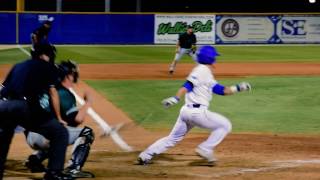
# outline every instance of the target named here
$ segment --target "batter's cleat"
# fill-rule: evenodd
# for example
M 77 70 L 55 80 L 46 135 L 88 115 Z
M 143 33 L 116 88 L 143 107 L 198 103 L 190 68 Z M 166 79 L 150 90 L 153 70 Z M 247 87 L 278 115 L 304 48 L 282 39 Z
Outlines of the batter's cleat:
M 46 169 L 42 163 L 41 162 L 36 155 L 30 155 L 27 160 L 26 159 L 25 165 L 32 173 L 45 172 L 46 170 Z
M 74 180 L 75 178 L 68 174 L 61 172 L 51 171 L 49 171 L 45 173 L 43 180 Z
M 149 160 L 144 160 L 140 157 L 138 157 L 136 165 L 146 165 L 151 164 L 151 161 Z
M 171 75 L 173 75 L 174 71 L 172 70 L 170 70 L 169 73 Z
M 66 174 L 69 174 L 71 177 L 76 178 L 93 178 L 96 176 L 93 173 L 79 170 L 75 169 L 70 169 L 68 168 L 64 170 L 65 175 Z
M 195 151 L 198 155 L 199 156 L 206 160 L 210 163 L 213 163 L 217 161 L 217 160 L 213 155 L 213 154 L 206 151 L 198 147 L 198 148 L 195 149 Z

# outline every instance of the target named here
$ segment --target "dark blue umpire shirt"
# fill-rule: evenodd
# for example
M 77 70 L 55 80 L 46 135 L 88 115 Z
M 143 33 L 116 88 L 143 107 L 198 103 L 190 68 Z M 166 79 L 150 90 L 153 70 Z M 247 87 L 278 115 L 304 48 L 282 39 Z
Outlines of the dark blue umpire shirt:
M 43 60 L 35 59 L 31 59 L 17 64 L 12 68 L 7 77 L 3 83 L 4 87 L 1 91 L 1 96 L 10 99 L 18 99 L 20 100 L 24 99 L 28 102 L 31 113 L 30 121 L 34 123 L 38 123 L 45 122 L 48 118 L 52 118 L 53 114 L 50 110 L 50 104 L 49 91 L 50 87 L 54 87 L 58 82 L 58 72 L 56 66 L 52 63 L 47 62 Z

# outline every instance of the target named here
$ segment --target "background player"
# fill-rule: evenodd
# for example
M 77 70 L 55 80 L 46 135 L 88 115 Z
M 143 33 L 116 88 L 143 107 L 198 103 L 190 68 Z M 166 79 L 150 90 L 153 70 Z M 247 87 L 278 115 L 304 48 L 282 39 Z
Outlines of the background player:
M 69 143 L 74 145 L 71 159 L 68 166 L 64 172 L 67 173 L 76 178 L 91 178 L 95 176 L 91 173 L 82 171 L 81 170 L 86 160 L 90 150 L 90 147 L 94 140 L 93 130 L 87 126 L 83 127 L 77 127 L 84 122 L 87 112 L 88 108 L 92 105 L 93 100 L 90 94 L 86 93 L 84 98 L 86 102 L 86 104 L 77 109 L 75 96 L 69 91 L 69 88 L 72 88 L 77 81 L 79 74 L 77 65 L 73 61 L 67 60 L 69 61 L 62 61 L 59 67 L 60 76 L 61 80 L 61 85 L 56 88 L 58 92 L 60 100 L 60 109 L 62 118 L 65 119 L 68 125 L 67 128 L 69 135 Z M 31 132 L 25 132 L 27 138 L 27 142 L 30 146 L 32 148 L 36 150 L 32 155 L 30 155 L 25 165 L 33 172 L 43 172 L 45 169 L 42 163 L 47 157 L 48 154 L 49 142 L 46 138 L 41 135 L 37 133 Z
M 196 36 L 193 32 L 193 30 L 191 26 L 188 26 L 187 28 L 187 32 L 184 33 L 179 35 L 178 41 L 176 45 L 176 53 L 174 59 L 169 68 L 169 73 L 172 74 L 174 73 L 177 62 L 182 58 L 184 54 L 186 54 L 190 56 L 196 61 L 195 50 L 196 52 L 196 45 L 197 39 L 196 41 Z
M 31 34 L 31 41 L 32 45 L 31 50 L 31 54 L 34 53 L 35 49 L 39 46 L 45 44 L 50 44 L 48 38 L 49 33 L 51 29 L 53 18 L 46 20 L 40 27 L 39 27 L 34 30 Z
M 187 132 L 195 126 L 211 130 L 211 133 L 207 140 L 200 144 L 196 149 L 196 153 L 210 163 L 216 161 L 216 159 L 213 155 L 213 150 L 225 137 L 231 130 L 232 126 L 229 120 L 225 117 L 217 113 L 208 110 L 209 105 L 212 98 L 212 93 L 220 95 L 231 95 L 238 92 L 251 90 L 249 83 L 243 82 L 233 86 L 227 87 L 220 84 L 215 80 L 210 68 L 216 61 L 215 57 L 219 55 L 213 46 L 202 46 L 197 53 L 197 59 L 199 64 L 192 71 L 187 78 L 187 80 L 174 97 L 167 98 L 162 102 L 166 108 L 178 103 L 182 96 L 185 95 L 185 105 L 181 108 L 179 116 L 169 136 L 160 139 L 139 154 L 138 162 L 141 166 L 149 163 L 153 156 L 161 153 L 167 150 L 183 139 Z

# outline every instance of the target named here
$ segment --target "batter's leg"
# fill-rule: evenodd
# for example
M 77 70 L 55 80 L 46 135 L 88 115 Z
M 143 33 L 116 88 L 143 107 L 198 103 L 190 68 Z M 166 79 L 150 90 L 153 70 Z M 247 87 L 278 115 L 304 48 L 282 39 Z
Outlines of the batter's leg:
M 204 116 L 200 119 L 196 121 L 196 125 L 202 128 L 210 129 L 212 131 L 209 137 L 203 142 L 198 146 L 197 152 L 200 151 L 209 156 L 213 154 L 213 149 L 219 144 L 220 144 L 228 133 L 231 132 L 232 126 L 229 120 L 225 117 L 217 113 L 206 110 Z
M 181 141 L 190 129 L 192 129 L 193 126 L 189 124 L 188 124 L 179 116 L 177 121 L 175 125 L 170 134 L 166 137 L 162 138 L 158 140 L 147 148 L 146 150 L 141 153 L 140 153 L 139 157 L 144 161 L 149 161 L 154 157 L 152 156 L 160 154 L 163 152 L 174 146 L 180 141 Z

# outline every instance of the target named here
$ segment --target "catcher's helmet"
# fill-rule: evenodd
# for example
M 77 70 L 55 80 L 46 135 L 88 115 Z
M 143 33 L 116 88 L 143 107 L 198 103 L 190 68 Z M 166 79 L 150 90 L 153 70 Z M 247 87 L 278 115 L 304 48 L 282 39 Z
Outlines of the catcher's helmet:
M 74 79 L 74 83 L 76 83 L 79 77 L 79 70 L 77 65 L 74 61 L 70 60 L 66 60 L 68 61 L 62 61 L 58 66 L 61 82 L 67 75 L 73 75 Z
M 213 46 L 207 45 L 200 47 L 198 51 L 196 53 L 198 63 L 203 64 L 211 64 L 215 63 L 216 59 L 215 57 L 220 55 Z

